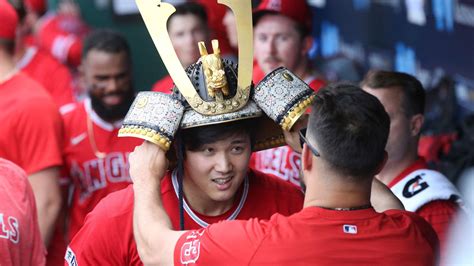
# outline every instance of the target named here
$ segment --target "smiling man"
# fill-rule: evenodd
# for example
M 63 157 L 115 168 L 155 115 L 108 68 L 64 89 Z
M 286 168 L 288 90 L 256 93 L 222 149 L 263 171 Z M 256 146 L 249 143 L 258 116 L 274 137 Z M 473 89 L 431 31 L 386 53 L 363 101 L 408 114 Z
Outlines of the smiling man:
M 81 84 L 88 92 L 88 98 L 82 102 L 74 105 L 63 114 L 65 133 L 64 154 L 66 165 L 65 171 L 73 184 L 73 197 L 70 209 L 70 215 L 69 240 L 78 232 L 84 221 L 86 214 L 93 209 L 98 202 L 109 193 L 126 187 L 130 182 L 127 159 L 128 155 L 140 141 L 135 139 L 125 139 L 117 137 L 118 131 L 122 124 L 122 121 L 135 97 L 131 77 L 131 58 L 130 51 L 127 41 L 118 33 L 107 30 L 98 30 L 93 32 L 85 39 L 82 62 L 80 69 Z

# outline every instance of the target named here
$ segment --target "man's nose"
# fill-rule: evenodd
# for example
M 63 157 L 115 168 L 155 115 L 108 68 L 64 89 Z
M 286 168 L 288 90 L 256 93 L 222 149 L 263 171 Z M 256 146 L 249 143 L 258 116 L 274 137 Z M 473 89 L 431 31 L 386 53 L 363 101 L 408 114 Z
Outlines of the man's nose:
M 275 54 L 276 49 L 275 42 L 273 38 L 270 38 L 266 41 L 265 46 L 266 52 L 271 55 Z
M 105 92 L 114 92 L 118 90 L 119 86 L 119 80 L 115 78 L 110 78 L 112 79 L 107 80 L 105 88 Z
M 215 170 L 222 173 L 226 173 L 231 171 L 232 169 L 232 165 L 230 160 L 227 154 L 224 153 L 216 155 Z

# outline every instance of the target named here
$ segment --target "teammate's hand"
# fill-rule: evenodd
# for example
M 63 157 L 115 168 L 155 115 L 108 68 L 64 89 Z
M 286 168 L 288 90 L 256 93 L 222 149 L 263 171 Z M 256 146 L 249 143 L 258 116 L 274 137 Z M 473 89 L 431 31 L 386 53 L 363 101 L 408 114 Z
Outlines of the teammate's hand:
M 164 177 L 167 167 L 168 162 L 166 158 L 165 153 L 159 146 L 145 140 L 140 146 L 136 146 L 133 152 L 129 154 L 130 175 L 134 184 L 134 187 L 139 187 L 145 189 L 157 189 L 160 185 L 160 180 Z
M 300 153 L 302 152 L 302 148 L 299 139 L 299 132 L 302 128 L 306 128 L 307 126 L 308 120 L 308 116 L 307 114 L 303 114 L 297 121 L 293 126 L 290 131 L 283 131 L 287 145 L 289 145 L 295 152 Z

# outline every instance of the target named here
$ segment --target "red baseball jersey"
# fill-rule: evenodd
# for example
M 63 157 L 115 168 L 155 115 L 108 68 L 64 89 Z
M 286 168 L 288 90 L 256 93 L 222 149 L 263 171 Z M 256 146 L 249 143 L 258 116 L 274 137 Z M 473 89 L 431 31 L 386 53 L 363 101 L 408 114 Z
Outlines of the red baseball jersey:
M 269 221 L 254 219 L 247 221 L 228 221 L 212 225 L 205 229 L 190 231 L 184 234 L 177 242 L 174 252 L 174 265 L 181 265 L 339 265 L 434 265 L 437 246 L 437 240 L 436 235 L 429 225 L 421 218 L 414 214 L 403 211 L 393 210 L 382 213 L 378 213 L 372 208 L 362 210 L 346 211 L 329 210 L 317 207 L 307 207 L 298 213 L 288 217 L 277 214 L 273 215 Z
M 152 88 L 152 91 L 158 92 L 162 92 L 168 94 L 170 94 L 172 91 L 174 84 L 174 83 L 170 75 L 167 75 L 155 83 Z
M 121 125 L 121 121 L 111 124 L 101 119 L 93 110 L 89 98 L 84 101 L 76 104 L 69 110 L 63 113 L 65 138 L 64 139 L 64 157 L 66 172 L 72 180 L 74 189 L 72 202 L 70 208 L 70 220 L 69 235 L 71 239 L 80 229 L 88 212 L 90 212 L 101 199 L 110 193 L 127 187 L 131 183 L 131 179 L 129 175 L 128 154 L 133 151 L 134 147 L 141 144 L 142 140 L 135 138 L 119 138 L 117 135 Z M 94 152 L 99 152 L 104 153 L 104 157 L 99 159 Z M 88 124 L 89 122 L 91 126 L 89 131 Z M 96 146 L 96 151 L 94 148 L 94 141 Z
M 62 164 L 61 148 L 62 126 L 61 118 L 57 108 L 52 99 L 41 85 L 23 73 L 17 73 L 9 79 L 0 84 L 0 120 L 2 124 L 2 132 L 0 135 L 0 156 L 13 162 L 30 174 L 43 170 L 49 167 L 58 166 Z
M 29 47 L 21 60 L 16 65 L 32 78 L 41 84 L 50 94 L 58 107 L 74 102 L 72 78 L 68 69 L 47 53 L 34 47 Z
M 34 195 L 25 172 L 16 165 L 9 161 L 0 158 L 0 265 L 44 265 L 45 261 L 45 249 L 41 237 L 39 229 Z
M 131 186 L 124 190 L 113 193 L 100 202 L 94 210 L 87 216 L 85 224 L 76 235 L 68 248 L 65 258 L 67 264 L 72 265 L 77 262 L 81 265 L 142 265 L 137 252 L 133 232 L 132 220 L 133 212 L 133 190 Z M 185 229 L 198 229 L 219 221 L 237 219 L 248 219 L 254 217 L 266 219 L 276 212 L 285 215 L 289 215 L 302 209 L 303 195 L 297 188 L 283 181 L 265 175 L 261 173 L 250 171 L 248 177 L 244 182 L 242 188 L 238 191 L 239 197 L 234 206 L 224 214 L 212 217 L 200 214 L 192 210 L 186 202 L 184 206 Z M 170 218 L 174 228 L 179 228 L 179 203 L 177 193 L 177 178 L 169 172 L 162 182 L 161 190 L 164 207 Z
M 407 211 L 415 212 L 429 222 L 436 232 L 440 242 L 441 256 L 443 253 L 446 239 L 449 231 L 449 227 L 456 217 L 462 203 L 460 194 L 451 182 L 439 172 L 428 170 L 425 160 L 420 158 L 402 172 L 387 185 L 392 191 L 403 203 Z

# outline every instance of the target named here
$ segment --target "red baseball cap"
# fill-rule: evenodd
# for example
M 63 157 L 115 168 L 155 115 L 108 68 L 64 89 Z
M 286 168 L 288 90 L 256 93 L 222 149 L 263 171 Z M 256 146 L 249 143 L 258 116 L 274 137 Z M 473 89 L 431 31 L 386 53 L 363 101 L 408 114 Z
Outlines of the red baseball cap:
M 0 38 L 7 40 L 14 40 L 16 35 L 16 29 L 18 22 L 18 16 L 16 11 L 12 5 L 10 3 L 5 0 L 0 0 L 0 21 L 1 25 L 0 30 Z
M 307 28 L 309 30 L 311 29 L 312 21 L 310 8 L 305 0 L 263 0 L 253 11 L 253 22 L 255 26 L 259 19 L 265 14 L 269 13 L 273 13 L 283 15 L 291 19 Z
M 46 0 L 24 0 L 24 3 L 26 7 L 34 12 L 41 14 L 45 12 L 47 8 L 47 4 Z

